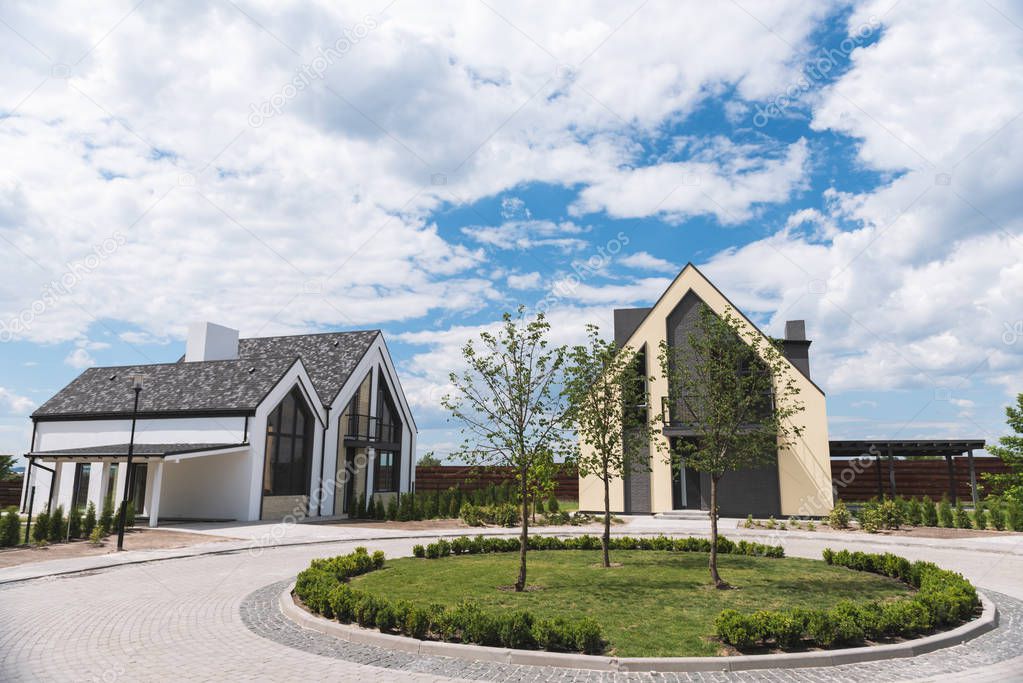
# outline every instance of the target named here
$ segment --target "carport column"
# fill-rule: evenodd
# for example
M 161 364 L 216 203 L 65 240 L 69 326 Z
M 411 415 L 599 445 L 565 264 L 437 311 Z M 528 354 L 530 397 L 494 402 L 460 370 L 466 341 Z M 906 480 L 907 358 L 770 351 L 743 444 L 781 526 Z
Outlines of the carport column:
M 59 500 L 61 484 L 61 476 L 63 468 L 61 461 L 55 459 L 53 469 L 55 470 L 51 476 L 51 487 L 49 501 L 49 507 L 48 511 L 52 512 L 58 504 L 57 501 Z
M 972 449 L 967 452 L 968 459 L 971 490 L 972 497 L 974 508 L 976 511 L 979 500 L 973 451 Z
M 158 526 L 159 509 L 162 484 L 162 475 L 164 464 L 162 459 L 151 465 L 153 472 L 151 479 L 150 499 L 148 505 L 148 523 L 149 527 L 154 528 Z
M 889 478 L 890 492 L 893 499 L 896 497 L 896 486 L 895 469 L 894 458 L 891 447 L 888 450 Z
M 946 459 L 949 477 L 949 496 L 953 505 L 957 503 L 957 495 L 956 497 L 957 489 L 953 460 L 951 455 L 947 454 L 945 457 Z

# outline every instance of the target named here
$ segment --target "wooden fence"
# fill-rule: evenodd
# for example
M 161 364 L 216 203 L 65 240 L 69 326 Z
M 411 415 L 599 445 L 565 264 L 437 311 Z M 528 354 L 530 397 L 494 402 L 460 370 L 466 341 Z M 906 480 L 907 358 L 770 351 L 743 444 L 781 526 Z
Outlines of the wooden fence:
M 21 496 L 22 478 L 12 480 L 0 481 L 0 510 L 10 506 L 19 506 L 21 501 Z
M 939 500 L 943 494 L 969 503 L 972 498 L 968 460 L 966 456 L 952 457 L 953 469 L 951 476 L 945 458 L 929 460 L 894 460 L 895 494 L 903 496 L 928 496 L 934 500 Z M 891 495 L 891 468 L 887 458 L 881 458 L 879 469 L 877 460 L 831 460 L 833 483 L 840 499 L 848 502 L 863 501 L 882 494 Z M 1004 473 L 1009 471 L 1008 466 L 998 458 L 988 457 L 974 457 L 974 465 L 978 484 L 982 484 L 982 473 Z
M 469 491 L 485 488 L 491 484 L 499 485 L 506 481 L 514 480 L 514 469 L 507 467 L 450 466 L 417 466 L 415 490 L 419 492 L 445 490 L 453 488 Z M 574 468 L 557 475 L 555 483 L 555 495 L 561 500 L 578 500 L 578 474 Z

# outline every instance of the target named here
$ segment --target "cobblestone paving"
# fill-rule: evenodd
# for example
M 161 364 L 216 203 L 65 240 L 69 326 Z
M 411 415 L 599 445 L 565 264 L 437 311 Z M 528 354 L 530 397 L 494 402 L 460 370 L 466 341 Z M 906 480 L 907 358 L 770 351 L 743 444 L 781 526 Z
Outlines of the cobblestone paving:
M 249 629 L 264 637 L 300 650 L 338 659 L 408 672 L 427 673 L 448 677 L 490 681 L 622 682 L 653 681 L 668 683 L 687 681 L 844 681 L 873 683 L 924 677 L 963 678 L 952 674 L 971 671 L 994 664 L 1007 663 L 1023 654 L 1023 602 L 1006 595 L 988 591 L 986 595 L 997 604 L 1000 615 L 1000 627 L 965 644 L 912 658 L 853 664 L 831 667 L 725 673 L 721 672 L 667 673 L 603 672 L 470 661 L 455 658 L 415 655 L 397 652 L 374 646 L 350 643 L 299 626 L 280 613 L 278 597 L 290 582 L 281 580 L 249 594 L 240 605 L 241 619 Z M 1018 675 L 1023 679 L 1023 660 L 1019 660 Z M 1003 669 L 1011 675 L 1013 666 Z
M 319 680 L 368 682 L 475 680 L 546 681 L 722 681 L 726 680 L 833 681 L 953 680 L 957 683 L 1023 681 L 1023 609 L 1018 599 L 1023 597 L 1023 558 L 1010 553 L 978 552 L 907 546 L 903 553 L 915 559 L 929 559 L 967 574 L 974 582 L 1011 594 L 1012 598 L 987 591 L 1000 605 L 1004 627 L 969 644 L 913 660 L 828 669 L 728 674 L 657 675 L 601 673 L 482 663 L 435 657 L 423 657 L 343 643 L 297 627 L 283 619 L 274 601 L 280 589 L 314 558 L 350 552 L 357 545 L 370 545 L 392 557 L 409 555 L 414 539 L 353 540 L 312 546 L 289 546 L 121 566 L 0 585 L 0 681 L 154 681 Z M 786 551 L 795 556 L 818 557 L 827 540 L 786 540 Z M 851 549 L 874 549 L 866 542 L 840 544 Z

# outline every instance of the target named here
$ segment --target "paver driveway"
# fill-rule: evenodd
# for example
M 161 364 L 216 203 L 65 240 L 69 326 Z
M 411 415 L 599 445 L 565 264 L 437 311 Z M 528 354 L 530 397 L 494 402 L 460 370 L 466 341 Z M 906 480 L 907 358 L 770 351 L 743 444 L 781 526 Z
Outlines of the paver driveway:
M 408 554 L 414 540 L 385 539 L 369 542 L 362 539 L 337 543 L 269 548 L 256 555 L 242 549 L 235 553 L 183 558 L 0 585 L 0 680 L 95 680 L 99 681 L 198 680 L 450 680 L 444 673 L 467 677 L 507 679 L 512 673 L 480 667 L 439 667 L 421 666 L 419 672 L 389 668 L 388 654 L 360 658 L 357 663 L 330 653 L 320 654 L 282 643 L 281 624 L 252 628 L 253 594 L 273 583 L 292 578 L 311 558 L 346 552 L 359 543 L 383 550 L 390 556 Z M 902 542 L 897 551 L 913 559 L 925 557 L 963 572 L 982 587 L 1023 599 L 1023 556 L 1018 543 L 979 543 L 942 550 L 936 543 Z M 1009 660 L 1003 651 L 994 663 L 974 658 L 970 670 L 948 677 L 957 680 L 1023 680 L 1023 656 Z M 789 536 L 783 538 L 788 554 L 817 557 L 824 546 L 869 549 L 864 543 Z M 558 672 L 524 669 L 516 678 L 549 679 Z M 883 677 L 887 680 L 906 679 L 905 668 Z M 767 674 L 750 672 L 739 680 L 766 679 Z M 823 673 L 820 680 L 843 680 Z M 1007 614 L 1014 621 L 1023 615 Z M 957 655 L 949 650 L 950 663 Z M 809 671 L 797 677 L 805 680 Z

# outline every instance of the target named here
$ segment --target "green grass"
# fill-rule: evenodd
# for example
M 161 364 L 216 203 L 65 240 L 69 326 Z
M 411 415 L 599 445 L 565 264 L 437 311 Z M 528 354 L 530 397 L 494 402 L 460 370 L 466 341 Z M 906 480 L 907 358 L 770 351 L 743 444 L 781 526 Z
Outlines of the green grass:
M 387 562 L 384 569 L 353 579 L 353 586 L 392 598 L 405 599 L 422 604 L 434 602 L 451 605 L 470 597 L 489 607 L 499 609 L 527 608 L 537 616 L 595 617 L 601 624 L 615 654 L 622 656 L 704 656 L 720 654 L 721 645 L 711 640 L 714 618 L 726 607 L 746 611 L 795 607 L 827 608 L 843 598 L 882 599 L 907 594 L 910 590 L 898 581 L 877 575 L 829 566 L 820 561 L 793 558 L 773 559 L 726 555 L 718 557 L 720 573 L 738 590 L 716 591 L 708 588 L 707 555 L 700 553 L 676 553 L 652 551 L 613 551 L 612 560 L 625 566 L 605 570 L 599 567 L 599 551 L 530 551 L 528 584 L 542 586 L 542 590 L 518 594 L 497 588 L 513 584 L 517 571 L 518 553 L 463 556 L 432 560 L 406 558 Z

